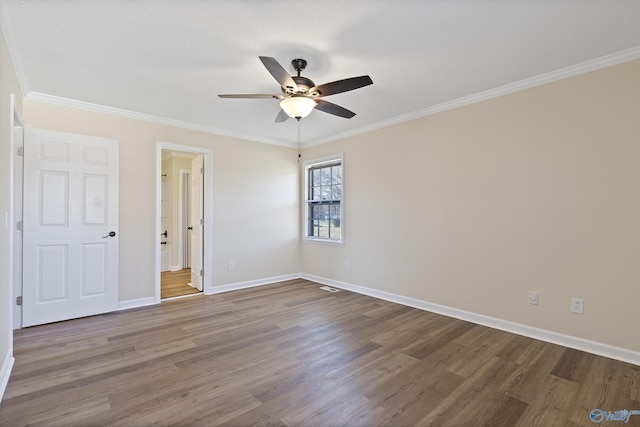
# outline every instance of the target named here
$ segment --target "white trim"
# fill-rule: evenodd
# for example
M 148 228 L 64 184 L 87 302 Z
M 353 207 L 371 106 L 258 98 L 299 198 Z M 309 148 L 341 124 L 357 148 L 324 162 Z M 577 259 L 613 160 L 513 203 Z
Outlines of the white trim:
M 640 47 L 636 47 L 625 50 L 539 75 L 516 82 L 504 85 L 474 94 L 446 102 L 372 124 L 353 129 L 308 143 L 300 145 L 304 148 L 322 144 L 401 123 L 491 99 L 575 76 L 640 58 Z
M 22 328 L 22 307 L 15 305 L 16 297 L 21 297 L 23 293 L 22 288 L 22 270 L 23 266 L 22 255 L 22 249 L 23 245 L 22 234 L 17 232 L 16 225 L 23 217 L 22 207 L 23 199 L 23 182 L 22 173 L 24 169 L 23 157 L 17 154 L 19 148 L 24 148 L 24 130 L 19 112 L 15 104 L 15 94 L 10 95 L 10 108 L 13 119 L 11 128 L 10 143 L 11 151 L 9 173 L 10 178 L 9 185 L 9 230 L 8 234 L 9 252 L 8 256 L 9 262 L 8 276 L 10 285 L 10 291 L 9 298 L 10 304 L 11 330 Z M 13 336 L 11 335 L 9 347 L 13 346 Z
M 12 348 L 9 348 L 3 362 L 2 367 L 0 371 L 0 402 L 1 402 L 7 387 L 9 379 L 15 360 L 13 356 L 13 352 Z
M 640 352 L 551 331 L 462 310 L 413 298 L 343 282 L 308 274 L 301 274 L 302 278 L 322 284 L 355 292 L 361 294 L 419 309 L 467 321 L 492 328 L 567 347 L 618 360 L 640 366 Z
M 14 67 L 18 75 L 18 79 L 26 99 L 67 107 L 145 121 L 155 123 L 241 139 L 292 148 L 305 148 L 315 146 L 423 117 L 442 112 L 549 83 L 575 76 L 640 58 L 640 46 L 639 46 L 583 62 L 539 75 L 429 107 L 392 118 L 305 143 L 300 145 L 286 142 L 253 136 L 195 123 L 172 119 L 81 101 L 26 90 L 26 83 L 20 66 L 14 60 Z M 12 45 L 13 40 L 5 35 L 11 53 L 18 50 Z M 4 29 L 4 19 L 2 23 Z
M 318 238 L 303 236 L 302 241 L 305 244 L 309 244 L 329 246 L 338 247 L 344 247 L 345 245 L 343 233 L 343 230 L 341 230 L 341 234 L 342 240 L 333 240 L 321 238 Z M 306 226 L 305 229 L 306 232 Z
M 187 298 L 192 297 L 201 296 L 205 294 L 202 292 L 196 292 L 198 293 L 193 293 L 187 294 L 164 298 L 162 301 L 163 302 L 171 300 Z
M 320 244 L 334 246 L 345 246 L 344 214 L 345 210 L 344 206 L 345 196 L 345 166 L 344 152 L 332 154 L 303 161 L 302 170 L 303 175 L 302 204 L 303 202 L 302 211 L 301 232 L 303 243 L 307 243 Z M 309 175 L 308 170 L 312 167 L 336 162 L 339 161 L 342 168 L 342 193 L 340 201 L 340 219 L 341 227 L 339 240 L 335 240 L 308 236 L 307 222 L 309 205 L 308 204 L 308 181 Z
M 287 143 L 266 138 L 261 138 L 227 130 L 195 123 L 178 120 L 112 107 L 81 101 L 61 97 L 37 92 L 29 92 L 25 97 L 25 99 L 76 109 L 138 120 L 202 132 L 212 134 L 247 140 L 292 148 L 298 148 L 298 143 Z
M 145 297 L 147 298 L 142 298 L 123 301 L 118 301 L 118 307 L 117 311 L 130 309 L 133 308 L 143 307 L 157 304 L 160 302 L 154 297 Z
M 278 276 L 267 278 L 241 282 L 218 286 L 214 286 L 209 289 L 205 294 L 210 295 L 244 289 L 265 285 L 272 284 L 274 283 L 302 278 L 302 274 L 298 273 L 299 274 L 293 274 Z
M 178 265 L 171 267 L 171 271 L 176 271 L 187 267 L 187 260 L 184 259 L 185 247 L 184 236 L 185 232 L 184 225 L 190 219 L 182 217 L 185 209 L 184 204 L 184 191 L 185 179 L 190 179 L 192 170 L 179 169 L 179 181 L 178 186 L 179 190 L 178 201 L 178 209 L 177 228 L 172 227 L 177 237 L 178 243 L 177 245 Z M 190 158 L 193 157 L 191 154 Z
M 17 155 L 17 150 L 15 126 L 10 126 L 9 131 L 9 148 L 10 152 L 9 159 L 9 168 L 8 173 L 9 177 L 8 194 L 8 211 L 5 212 L 5 228 L 8 224 L 8 267 L 7 271 L 8 289 L 8 300 L 9 308 L 8 316 L 10 333 L 7 342 L 9 350 L 13 345 L 13 335 L 12 331 L 15 329 L 14 309 L 16 301 L 14 293 L 15 289 L 14 276 L 15 252 L 15 229 L 14 222 L 15 198 L 16 194 L 15 187 L 15 163 Z M 10 119 L 9 123 L 13 123 L 15 116 L 15 94 L 10 94 Z
M 213 237 L 210 231 L 213 223 L 213 154 L 211 149 L 185 145 L 156 141 L 156 210 L 155 214 L 156 230 L 156 260 L 154 273 L 155 275 L 155 286 L 157 302 L 161 300 L 160 278 L 161 260 L 161 246 L 160 242 L 161 224 L 161 198 L 162 150 L 169 150 L 186 152 L 203 155 L 205 172 L 204 177 L 204 245 L 203 268 L 204 272 L 203 283 L 203 289 L 205 293 L 212 287 L 213 279 L 213 263 L 211 254 L 213 253 Z

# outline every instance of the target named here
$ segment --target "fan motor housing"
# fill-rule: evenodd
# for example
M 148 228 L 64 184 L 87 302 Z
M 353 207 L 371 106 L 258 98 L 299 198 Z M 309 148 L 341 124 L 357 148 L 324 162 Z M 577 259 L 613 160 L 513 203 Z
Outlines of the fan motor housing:
M 301 76 L 292 76 L 292 78 L 295 82 L 298 87 L 298 93 L 305 93 L 311 88 L 315 86 L 315 84 L 311 79 Z
M 291 63 L 292 67 L 297 71 L 298 76 L 291 76 L 299 89 L 295 91 L 290 87 L 282 87 L 282 91 L 287 95 L 299 94 L 302 95 L 310 95 L 317 96 L 319 92 L 308 93 L 309 89 L 316 86 L 314 82 L 310 79 L 300 75 L 301 71 L 305 69 L 307 65 L 307 61 L 303 59 L 298 58 L 292 60 Z

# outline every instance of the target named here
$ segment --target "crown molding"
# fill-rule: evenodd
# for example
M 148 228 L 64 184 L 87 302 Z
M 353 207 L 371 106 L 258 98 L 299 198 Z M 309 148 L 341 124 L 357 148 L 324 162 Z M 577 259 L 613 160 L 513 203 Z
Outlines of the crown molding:
M 25 96 L 25 100 L 31 100 L 76 109 L 144 121 L 164 125 L 207 133 L 263 143 L 291 148 L 297 148 L 297 145 L 271 139 L 250 137 L 243 134 L 209 126 L 142 113 L 77 100 L 35 92 L 30 92 Z
M 357 128 L 326 138 L 316 140 L 302 145 L 304 148 L 322 144 L 390 126 L 428 116 L 472 104 L 561 80 L 633 60 L 640 59 L 640 45 L 633 48 L 614 53 L 536 76 L 464 97 L 449 101 L 369 125 Z
M 301 148 L 307 148 L 368 132 L 439 113 L 543 85 L 640 58 L 640 46 L 632 48 L 526 79 L 432 106 L 406 114 L 356 128 L 327 137 L 301 144 Z M 218 128 L 121 109 L 35 92 L 29 92 L 25 98 L 51 104 L 128 118 L 213 134 L 291 148 L 298 148 L 297 144 L 287 143 L 271 139 L 251 137 L 247 135 Z

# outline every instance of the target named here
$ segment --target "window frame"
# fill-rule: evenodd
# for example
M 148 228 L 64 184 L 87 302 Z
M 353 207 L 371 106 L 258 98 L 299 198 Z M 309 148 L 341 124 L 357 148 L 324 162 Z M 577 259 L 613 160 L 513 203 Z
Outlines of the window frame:
M 338 153 L 331 155 L 325 156 L 304 161 L 302 170 L 303 174 L 304 188 L 303 201 L 304 205 L 303 209 L 302 230 L 303 242 L 323 244 L 337 246 L 344 246 L 345 237 L 344 218 L 345 182 L 345 174 L 344 153 Z M 314 236 L 310 235 L 309 218 L 311 205 L 319 205 L 309 199 L 310 181 L 310 170 L 325 165 L 329 165 L 334 163 L 339 163 L 342 170 L 341 196 L 339 201 L 340 217 L 340 239 L 333 239 Z

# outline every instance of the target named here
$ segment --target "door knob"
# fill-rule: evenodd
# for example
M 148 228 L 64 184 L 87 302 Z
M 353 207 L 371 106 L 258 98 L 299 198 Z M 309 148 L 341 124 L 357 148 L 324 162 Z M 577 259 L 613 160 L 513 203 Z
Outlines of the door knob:
M 188 225 L 187 230 L 191 230 L 194 228 L 190 226 L 189 227 Z
M 111 231 L 106 235 L 101 237 L 103 238 L 114 237 L 116 236 L 116 232 L 115 231 Z

